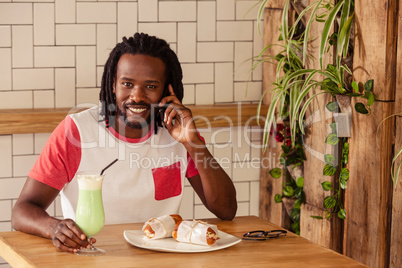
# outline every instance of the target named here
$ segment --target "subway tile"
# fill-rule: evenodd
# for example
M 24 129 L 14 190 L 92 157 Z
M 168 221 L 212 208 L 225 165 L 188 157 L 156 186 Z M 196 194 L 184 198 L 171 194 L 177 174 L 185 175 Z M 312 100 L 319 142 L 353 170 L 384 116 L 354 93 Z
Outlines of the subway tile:
M 232 166 L 233 172 L 233 181 L 237 182 L 240 181 L 259 181 L 260 177 L 260 162 L 250 162 L 246 161 L 248 162 L 234 162 Z
M 13 134 L 12 137 L 13 151 L 13 155 L 18 155 L 33 154 L 34 149 L 33 140 L 33 134 L 31 133 L 29 134 Z
M 256 182 L 250 182 L 250 210 L 249 215 L 259 216 L 259 198 L 260 186 L 260 182 L 258 181 L 254 181 Z
M 158 0 L 138 0 L 138 7 L 139 11 L 138 14 L 138 18 L 139 22 L 156 22 L 158 19 Z
M 192 205 L 202 205 L 203 204 L 201 200 L 197 194 L 194 194 L 194 204 Z
M 56 108 L 71 107 L 75 105 L 76 92 L 75 87 L 75 80 L 76 82 L 75 73 L 75 68 L 55 68 L 55 104 Z
M 214 85 L 212 84 L 199 84 L 195 86 L 195 88 L 196 98 L 195 96 L 196 105 L 207 105 L 214 104 Z
M 250 134 L 251 136 L 251 141 L 260 142 L 262 141 L 263 131 L 264 133 L 264 127 L 262 126 L 251 126 Z M 266 115 L 262 115 L 260 116 L 264 116 Z
M 135 1 L 134 3 L 119 2 L 118 5 L 117 29 L 119 43 L 121 41 L 122 37 L 126 36 L 127 38 L 133 36 L 136 31 L 137 33 L 138 27 L 138 5 Z
M 202 2 L 198 1 L 197 22 L 197 37 L 198 41 L 216 41 L 216 6 L 214 1 L 208 1 Z
M 235 82 L 235 101 L 259 101 L 261 97 L 262 91 L 262 82 Z
M 212 133 L 214 129 L 215 128 L 208 128 L 204 127 L 206 128 L 197 128 L 197 129 L 200 134 L 204 139 L 206 144 L 211 144 L 211 139 Z M 212 155 L 212 151 L 210 149 L 210 151 Z
M 261 160 L 262 150 L 263 146 L 260 144 L 254 144 L 257 142 L 253 142 L 252 146 L 251 147 L 251 161 L 259 161 Z
M 12 231 L 11 222 L 12 221 L 8 221 L 6 222 L 0 222 L 0 232 L 7 232 Z M 0 257 L 0 268 L 11 268 L 4 259 Z
M 233 55 L 234 47 L 233 42 L 199 42 L 197 45 L 197 58 L 198 62 L 228 62 L 233 61 Z
M 35 67 L 75 67 L 75 48 L 72 46 L 56 46 L 54 47 L 34 47 L 34 57 Z
M 0 91 L 5 90 L 11 90 L 12 88 L 12 63 L 11 61 L 12 57 L 11 48 L 0 48 L 0 74 L 1 72 L 0 79 Z
M 0 92 L 0 107 L 2 107 L 2 109 L 28 109 L 33 108 L 33 104 L 32 102 L 33 98 L 32 91 L 15 91 L 13 92 Z
M 10 135 L 0 135 L 0 149 L 1 147 L 0 154 L 0 171 L 1 169 L 0 177 L 11 177 L 12 175 L 12 136 Z M 2 98 L 2 93 L 0 93 L 0 101 Z
M 0 47 L 11 47 L 11 26 L 9 25 L 3 25 L 5 26 L 0 26 L 0 35 L 2 38 L 0 40 Z
M 235 7 L 236 1 L 230 0 L 216 0 L 217 8 L 217 20 L 234 20 L 235 18 Z
M 168 1 L 164 2 L 159 0 L 159 21 L 163 22 L 168 21 L 196 21 L 196 1 Z
M 52 3 L 34 3 L 34 20 L 33 24 L 34 28 L 34 45 L 54 45 L 54 40 L 55 18 L 54 11 L 56 6 Z
M 76 83 L 77 87 L 96 87 L 96 46 L 77 46 L 76 49 L 77 60 L 76 65 L 76 76 L 77 80 Z
M 56 45 L 96 45 L 96 24 L 57 24 L 56 27 Z
M 177 36 L 177 23 L 173 22 L 166 22 L 162 23 L 140 23 L 138 24 L 138 28 L 139 32 L 143 32 L 153 36 L 156 36 L 165 40 L 169 43 L 174 43 L 178 40 L 176 40 Z
M 40 154 L 50 136 L 50 133 L 35 133 L 34 136 L 34 154 Z
M 197 25 L 196 23 L 178 23 L 178 38 L 177 55 L 181 63 L 188 62 L 195 62 L 196 60 L 196 49 L 197 37 L 197 33 L 196 29 Z
M 27 174 L 22 177 L 16 178 L 4 178 L 0 179 L 0 195 L 2 199 L 17 199 L 20 194 L 22 188 L 25 183 L 27 176 Z M 10 166 L 11 168 L 11 163 Z
M 210 140 L 212 144 L 215 144 L 215 147 L 221 146 L 220 147 L 226 146 L 230 146 L 227 144 L 231 144 L 233 137 L 232 129 L 229 127 L 222 127 L 220 128 L 213 128 L 213 129 Z M 219 145 L 216 144 L 219 143 Z
M 24 156 L 14 156 L 13 159 L 13 176 L 16 177 L 23 176 L 27 176 L 29 172 L 32 168 L 34 164 L 38 157 L 38 155 L 28 155 Z
M 194 218 L 197 219 L 215 218 L 217 217 L 212 213 L 203 205 L 196 205 L 194 208 Z
M 236 1 L 236 20 L 256 20 L 257 18 L 258 13 L 260 5 L 261 4 L 257 4 L 261 1 Z
M 236 197 L 238 202 L 246 202 L 250 200 L 250 183 L 248 182 L 243 182 L 239 183 L 234 183 L 234 184 L 236 191 Z
M 116 3 L 108 2 L 107 3 L 101 2 L 80 2 L 76 3 L 77 9 L 77 23 L 117 23 L 116 16 Z
M 11 221 L 11 209 L 12 207 L 11 200 L 0 200 L 0 212 L 1 210 L 0 217 L 0 221 Z
M 189 84 L 192 83 L 213 83 L 214 81 L 214 67 L 212 63 L 200 63 L 188 64 L 184 63 L 186 64 L 180 64 L 182 65 L 183 73 L 183 83 Z
M 250 161 L 250 154 L 251 150 L 250 149 L 250 145 L 247 136 L 245 139 L 244 134 L 244 130 L 247 128 L 234 128 L 233 135 L 233 161 L 238 162 Z
M 254 22 L 254 28 L 253 47 L 253 57 L 256 58 L 260 54 L 263 49 L 263 37 L 262 33 L 261 36 L 258 31 L 258 27 L 257 22 Z M 262 81 L 263 73 L 263 64 L 259 63 L 255 68 L 253 71 L 252 76 L 253 81 L 258 80 Z M 253 64 L 257 64 L 255 60 L 253 60 Z
M 98 24 L 97 27 L 97 38 L 96 42 L 97 52 L 97 65 L 104 65 L 106 62 L 108 58 L 110 53 L 115 46 L 117 42 L 116 37 L 116 25 L 114 24 Z M 118 38 L 119 42 L 121 42 L 121 38 Z M 102 71 L 103 73 L 103 69 L 102 67 Z M 100 84 L 97 85 L 100 86 Z
M 195 104 L 195 85 L 191 84 L 187 84 L 185 85 L 184 86 L 184 91 L 182 103 L 185 105 L 191 105 Z
M 253 59 L 252 50 L 252 46 L 253 46 L 251 42 L 235 42 L 235 58 L 234 62 L 235 66 L 235 75 L 234 80 L 237 81 L 250 81 L 251 78 L 250 73 L 252 69 L 252 57 Z
M 33 67 L 33 29 L 32 25 L 24 26 L 26 25 L 12 26 L 12 64 L 14 68 Z
M 50 216 L 54 217 L 55 215 L 55 211 L 54 202 L 52 202 L 48 208 L 47 207 L 46 211 Z
M 194 195 L 194 191 L 192 187 L 190 186 L 188 187 L 184 187 L 183 197 L 179 211 L 179 215 L 181 215 L 183 219 L 193 219 L 194 210 L 193 201 Z
M 24 90 L 45 89 L 54 89 L 54 73 L 53 69 L 47 68 L 40 69 L 36 69 L 32 68 L 33 69 L 13 69 L 13 90 Z
M 100 89 L 98 88 L 77 88 L 77 105 L 80 104 L 98 105 L 99 101 L 99 95 Z
M 34 108 L 55 108 L 54 94 L 55 94 L 54 90 L 36 90 L 33 92 L 34 96 Z
M 242 216 L 247 216 L 251 215 L 248 213 L 250 212 L 249 207 L 250 206 L 249 202 L 242 202 L 237 204 L 238 206 L 236 215 L 237 217 Z
M 101 87 L 102 78 L 104 70 L 104 66 L 97 66 L 97 87 L 101 88 L 99 87 Z M 106 60 L 105 61 L 106 63 Z
M 75 23 L 76 21 L 76 1 L 74 0 L 55 0 L 55 19 L 56 23 Z
M 215 88 L 214 92 L 215 96 L 215 103 L 226 102 L 233 102 L 234 97 L 233 86 L 233 78 L 234 80 L 233 71 L 234 73 L 233 63 L 216 63 L 215 66 Z
M 226 146 L 222 146 L 214 145 L 213 147 L 214 157 L 229 177 L 232 177 L 232 149 L 230 145 L 229 144 Z
M 0 3 L 0 24 L 14 25 L 19 24 L 32 24 L 33 20 L 32 15 L 32 4 L 30 3 Z
M 217 24 L 217 40 L 220 41 L 252 41 L 253 37 L 253 22 L 251 21 L 218 21 Z

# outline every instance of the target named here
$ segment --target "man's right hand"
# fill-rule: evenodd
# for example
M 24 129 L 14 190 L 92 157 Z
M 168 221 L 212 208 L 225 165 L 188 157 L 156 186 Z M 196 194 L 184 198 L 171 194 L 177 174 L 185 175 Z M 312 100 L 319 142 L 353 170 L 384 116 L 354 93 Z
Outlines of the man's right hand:
M 67 252 L 73 253 L 77 252 L 79 248 L 90 248 L 90 244 L 86 236 L 80 228 L 76 224 L 72 219 L 66 219 L 60 221 L 55 228 L 51 238 L 53 243 L 59 250 Z M 97 241 L 91 237 L 93 244 Z

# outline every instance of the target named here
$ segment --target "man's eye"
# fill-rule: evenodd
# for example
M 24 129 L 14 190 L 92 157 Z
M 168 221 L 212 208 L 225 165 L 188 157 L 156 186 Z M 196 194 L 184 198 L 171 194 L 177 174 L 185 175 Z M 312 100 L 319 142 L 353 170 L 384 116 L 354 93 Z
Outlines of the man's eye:
M 147 88 L 151 89 L 155 89 L 157 87 L 154 85 L 147 85 Z
M 123 82 L 123 84 L 122 82 L 123 86 L 129 87 L 132 86 L 132 83 L 128 82 Z

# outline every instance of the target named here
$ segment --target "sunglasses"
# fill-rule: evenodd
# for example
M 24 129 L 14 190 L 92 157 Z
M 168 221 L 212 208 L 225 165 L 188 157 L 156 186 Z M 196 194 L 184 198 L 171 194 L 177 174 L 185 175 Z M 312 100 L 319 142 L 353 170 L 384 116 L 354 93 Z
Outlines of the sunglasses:
M 244 234 L 242 239 L 245 240 L 254 240 L 263 241 L 272 238 L 277 238 L 280 236 L 284 236 L 288 233 L 287 232 L 286 230 L 272 230 L 270 231 L 252 231 L 245 234 Z

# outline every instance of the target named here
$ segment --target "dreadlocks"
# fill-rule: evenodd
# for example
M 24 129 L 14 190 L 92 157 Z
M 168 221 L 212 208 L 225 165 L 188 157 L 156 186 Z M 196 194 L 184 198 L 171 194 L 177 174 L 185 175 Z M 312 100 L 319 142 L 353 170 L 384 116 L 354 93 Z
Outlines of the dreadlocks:
M 122 42 L 117 44 L 115 48 L 111 52 L 105 65 L 101 84 L 100 99 L 102 107 L 99 115 L 103 116 L 108 128 L 110 124 L 114 123 L 116 112 L 115 94 L 113 92 L 113 86 L 117 69 L 117 65 L 121 57 L 122 56 L 127 53 L 135 55 L 136 54 L 147 55 L 161 59 L 165 63 L 166 81 L 163 96 L 168 96 L 168 85 L 171 84 L 174 90 L 176 96 L 181 102 L 183 97 L 182 70 L 176 54 L 171 49 L 165 40 L 160 39 L 154 36 L 150 36 L 144 33 L 135 33 L 133 37 L 128 38 L 124 37 Z M 157 126 L 162 126 L 160 117 L 155 118 L 155 133 L 157 130 Z

